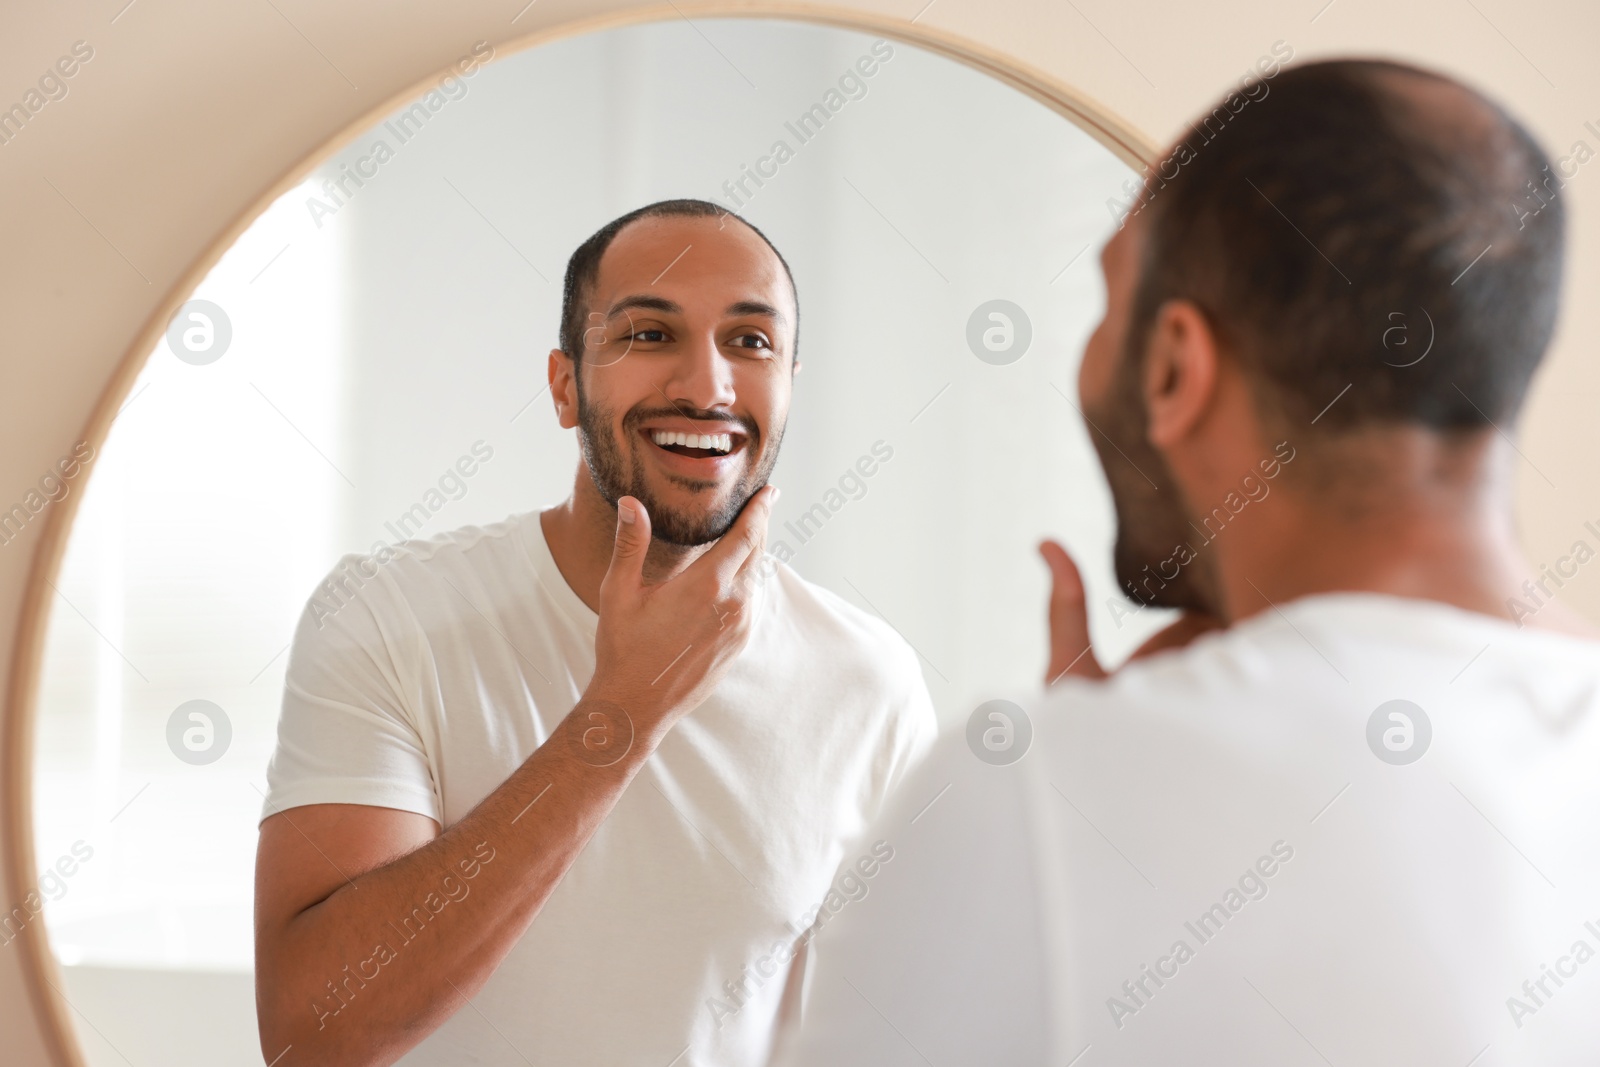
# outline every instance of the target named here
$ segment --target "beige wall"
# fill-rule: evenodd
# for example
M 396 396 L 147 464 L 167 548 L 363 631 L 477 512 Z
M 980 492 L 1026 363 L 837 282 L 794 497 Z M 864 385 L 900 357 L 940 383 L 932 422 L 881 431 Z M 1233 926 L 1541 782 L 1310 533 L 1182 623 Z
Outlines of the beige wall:
M 0 153 L 0 322 L 5 376 L 0 404 L 0 511 L 9 508 L 84 436 L 99 403 L 115 410 L 131 350 L 142 351 L 223 238 L 243 228 L 253 207 L 349 125 L 485 38 L 503 55 L 515 40 L 639 11 L 666 18 L 751 10 L 744 5 L 585 3 L 540 0 L 518 14 L 525 0 L 454 0 L 449 4 L 310 3 L 305 0 L 223 5 L 187 0 L 97 0 L 96 4 L 12 5 L 0 43 L 0 106 L 10 106 L 80 39 L 95 53 L 70 80 L 68 96 L 48 103 Z M 1037 75 L 1098 106 L 1130 143 L 1163 141 L 1194 111 L 1282 38 L 1300 59 L 1339 53 L 1380 53 L 1441 67 L 1489 88 L 1520 113 L 1558 156 L 1580 137 L 1599 149 L 1600 80 L 1591 50 L 1600 38 L 1600 9 L 1589 0 L 1409 0 L 1404 6 L 1363 0 L 1256 2 L 949 0 L 896 0 L 786 9 L 970 51 L 975 59 L 1007 54 Z M 1574 226 L 1565 316 L 1523 431 L 1519 506 L 1527 549 L 1536 563 L 1553 559 L 1600 515 L 1600 470 L 1591 459 L 1600 441 L 1600 376 L 1584 343 L 1600 329 L 1600 303 L 1590 299 L 1600 270 L 1600 161 L 1583 167 L 1565 191 Z M 17 747 L 26 741 L 18 668 L 31 566 L 69 514 L 77 493 L 50 507 L 0 552 L 0 668 L 8 676 L 0 862 L 15 854 L 26 780 L 15 772 Z M 23 940 L 0 948 L 0 1024 L 8 1064 L 52 1063 L 41 998 L 27 986 Z M 1584 574 L 1562 594 L 1592 618 L 1600 618 L 1600 579 Z M 0 899 L 8 908 L 33 883 L 34 872 L 6 869 Z

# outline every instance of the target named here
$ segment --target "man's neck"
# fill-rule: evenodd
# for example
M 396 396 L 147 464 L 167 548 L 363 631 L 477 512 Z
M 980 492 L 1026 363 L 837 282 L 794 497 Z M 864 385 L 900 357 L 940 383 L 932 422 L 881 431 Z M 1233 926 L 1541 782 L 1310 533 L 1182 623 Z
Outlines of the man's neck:
M 540 516 L 541 527 L 551 554 L 563 578 L 584 604 L 598 613 L 600 586 L 609 568 L 614 548 L 617 512 L 598 492 L 587 469 L 580 462 L 572 495 L 561 504 L 542 512 Z M 648 584 L 666 581 L 684 569 L 708 549 L 709 545 L 684 547 L 653 540 L 643 565 L 643 577 Z
M 1525 580 L 1538 574 L 1517 546 L 1510 509 L 1511 454 L 1496 441 L 1474 454 L 1444 458 L 1425 439 L 1395 442 L 1371 472 L 1377 482 L 1352 491 L 1320 491 L 1306 484 L 1286 484 L 1265 499 L 1252 503 L 1216 537 L 1215 573 L 1225 615 L 1235 621 L 1310 594 L 1338 592 L 1368 592 L 1434 601 L 1534 627 L 1600 638 L 1600 630 L 1554 598 L 1543 602 L 1531 616 L 1516 611 L 1512 600 L 1526 601 Z

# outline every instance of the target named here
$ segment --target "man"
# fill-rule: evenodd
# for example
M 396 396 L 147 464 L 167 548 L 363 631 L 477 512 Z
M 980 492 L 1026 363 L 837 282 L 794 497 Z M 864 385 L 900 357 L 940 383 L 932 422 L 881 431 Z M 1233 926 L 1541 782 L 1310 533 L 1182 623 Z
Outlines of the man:
M 1079 665 L 1045 697 L 980 708 L 968 730 L 942 740 L 866 838 L 894 851 L 863 897 L 832 917 L 816 938 L 806 1021 L 780 1062 L 807 1065 L 1074 1064 L 1574 1065 L 1600 1063 L 1600 774 L 1600 641 L 1514 548 L 1510 486 L 1524 460 L 1507 437 L 1552 331 L 1562 270 L 1562 212 L 1544 155 L 1520 125 L 1474 92 L 1436 75 L 1385 62 L 1332 62 L 1292 69 L 1211 141 L 1181 144 L 1101 255 L 1108 306 L 1083 358 L 1078 385 L 1118 513 L 1115 567 L 1130 600 L 1215 616 L 1229 625 L 1092 681 Z M 1065 554 L 1046 549 L 1056 574 L 1058 622 L 1083 590 Z M 1084 649 L 1056 633 L 1052 672 L 1061 674 Z
M 758 230 L 705 201 L 663 201 L 619 218 L 585 242 L 568 263 L 560 348 L 549 354 L 549 385 L 561 426 L 577 429 L 582 456 L 571 497 L 562 505 L 344 561 L 325 588 L 340 606 L 309 605 L 296 634 L 261 829 L 257 884 L 257 994 L 263 1052 L 288 1064 L 724 1064 L 762 1063 L 800 966 L 808 908 L 827 895 L 847 842 L 933 738 L 932 707 L 913 653 L 889 628 L 763 557 L 763 546 L 797 360 L 798 302 L 786 263 Z

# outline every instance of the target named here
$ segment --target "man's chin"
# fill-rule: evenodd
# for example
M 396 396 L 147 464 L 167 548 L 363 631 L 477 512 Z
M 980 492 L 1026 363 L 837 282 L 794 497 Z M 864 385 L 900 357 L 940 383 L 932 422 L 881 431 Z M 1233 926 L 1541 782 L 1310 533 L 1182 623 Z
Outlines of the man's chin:
M 727 495 L 706 493 L 703 501 L 664 500 L 653 494 L 641 497 L 650 515 L 653 540 L 684 547 L 694 547 L 709 544 L 719 539 L 731 528 L 743 506 L 731 504 Z
M 695 525 L 695 518 L 684 518 L 669 514 L 653 521 L 652 536 L 653 541 L 686 548 L 702 546 L 715 542 L 725 533 L 729 526 L 715 528 L 702 523 Z
M 1120 591 L 1129 602 L 1142 606 L 1168 608 L 1188 607 L 1187 577 L 1180 568 L 1167 572 L 1176 562 L 1172 547 L 1163 552 L 1144 544 L 1135 543 L 1126 536 L 1130 526 L 1119 521 L 1119 534 L 1113 550 L 1113 567 Z
M 1129 602 L 1139 606 L 1176 609 L 1210 615 L 1218 615 L 1216 608 L 1205 594 L 1202 574 L 1195 569 L 1202 564 L 1193 557 L 1187 565 L 1179 565 L 1175 572 L 1168 573 L 1167 567 L 1177 562 L 1173 555 L 1152 554 L 1126 559 L 1119 549 L 1114 558 L 1114 569 L 1120 592 Z

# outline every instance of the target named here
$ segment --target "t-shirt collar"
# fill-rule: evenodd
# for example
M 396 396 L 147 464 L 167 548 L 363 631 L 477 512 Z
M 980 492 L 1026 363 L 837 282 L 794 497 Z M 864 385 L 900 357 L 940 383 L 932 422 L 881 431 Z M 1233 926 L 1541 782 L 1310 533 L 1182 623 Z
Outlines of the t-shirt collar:
M 596 634 L 599 615 L 587 606 L 566 581 L 552 555 L 542 528 L 541 512 L 536 510 L 519 517 L 523 547 L 532 565 L 537 580 L 551 599 L 569 619 L 591 638 Z

